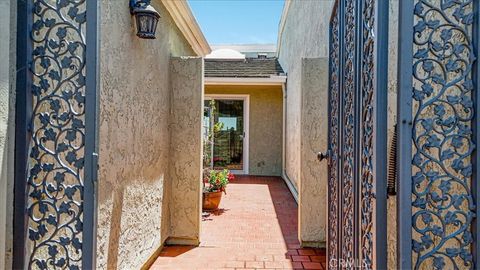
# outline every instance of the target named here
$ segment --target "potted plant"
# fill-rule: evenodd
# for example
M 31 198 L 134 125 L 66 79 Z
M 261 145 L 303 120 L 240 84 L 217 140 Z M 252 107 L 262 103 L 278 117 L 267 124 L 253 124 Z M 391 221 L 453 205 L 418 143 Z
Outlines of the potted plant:
M 218 170 L 204 169 L 204 178 L 203 185 L 204 183 L 203 194 L 203 204 L 202 206 L 203 210 L 210 211 L 218 209 L 222 196 L 222 192 L 226 194 L 226 187 L 229 182 L 234 179 L 234 175 L 230 171 L 226 169 L 222 170 Z

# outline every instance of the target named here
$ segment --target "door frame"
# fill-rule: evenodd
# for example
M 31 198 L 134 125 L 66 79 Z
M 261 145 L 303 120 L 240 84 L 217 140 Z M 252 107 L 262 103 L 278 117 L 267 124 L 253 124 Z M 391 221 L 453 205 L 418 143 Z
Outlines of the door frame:
M 249 130 L 250 95 L 248 94 L 205 94 L 204 100 L 243 100 L 244 102 L 243 114 L 244 120 L 244 130 L 245 136 L 243 142 L 243 170 L 232 170 L 232 173 L 237 174 L 244 175 L 248 175 L 249 171 L 249 146 L 250 148 L 249 139 L 250 135 Z

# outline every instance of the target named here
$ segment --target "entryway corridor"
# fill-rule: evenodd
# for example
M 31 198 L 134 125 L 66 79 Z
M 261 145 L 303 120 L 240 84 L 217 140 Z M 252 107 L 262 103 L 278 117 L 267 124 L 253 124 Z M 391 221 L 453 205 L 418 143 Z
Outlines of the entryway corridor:
M 169 246 L 164 248 L 159 257 L 152 266 L 151 270 L 168 269 L 327 269 L 325 264 L 326 258 L 325 249 L 300 248 L 297 233 L 298 226 L 297 219 L 297 206 L 284 181 L 278 177 L 237 176 L 237 178 L 228 185 L 226 197 L 224 194 L 218 211 L 202 217 L 201 242 L 200 247 L 176 246 Z

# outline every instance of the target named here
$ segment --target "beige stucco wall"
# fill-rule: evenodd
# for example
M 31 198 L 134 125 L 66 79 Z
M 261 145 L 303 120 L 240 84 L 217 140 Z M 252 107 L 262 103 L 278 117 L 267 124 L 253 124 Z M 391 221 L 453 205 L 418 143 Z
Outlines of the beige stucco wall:
M 334 1 L 329 0 L 321 1 L 294 1 L 290 2 L 284 21 L 280 24 L 279 49 L 279 60 L 288 77 L 286 89 L 287 96 L 286 105 L 286 118 L 285 175 L 295 186 L 299 193 L 299 236 L 301 243 L 305 246 L 323 246 L 326 239 L 327 179 L 327 166 L 316 161 L 316 152 L 326 150 L 328 146 L 327 141 L 327 106 L 328 64 L 324 63 L 326 59 L 305 59 L 328 57 L 329 20 Z
M 300 163 L 301 155 L 301 132 L 301 76 L 302 58 L 316 58 L 328 56 L 328 42 L 329 20 L 333 4 L 333 0 L 309 1 L 293 0 L 290 5 L 283 28 L 281 23 L 279 42 L 279 60 L 288 77 L 286 89 L 287 93 L 286 110 L 286 155 L 285 166 L 286 174 L 298 190 L 301 173 L 301 167 Z
M 282 165 L 282 143 L 283 111 L 282 86 L 233 86 L 205 85 L 205 95 L 218 94 L 245 94 L 250 96 L 249 113 L 249 174 L 254 175 L 280 176 Z
M 158 38 L 154 40 L 144 40 L 136 37 L 134 21 L 129 12 L 128 5 L 119 5 L 117 1 L 102 0 L 100 19 L 100 75 L 99 128 L 99 166 L 97 248 L 97 264 L 99 269 L 139 269 L 162 244 L 170 234 L 169 210 L 169 197 L 172 179 L 169 175 L 171 134 L 169 132 L 171 100 L 170 79 L 170 56 L 195 55 L 159 0 L 151 2 L 161 16 L 156 33 Z
M 316 58 L 314 59 L 302 59 L 301 82 L 301 144 L 300 167 L 301 179 L 299 185 L 299 238 L 303 246 L 324 246 L 326 241 L 327 193 L 328 170 L 326 161 L 319 162 L 317 158 L 318 151 L 325 151 L 328 146 L 328 77 L 328 58 Z
M 396 97 L 397 99 L 397 68 L 398 34 L 398 22 L 399 0 L 389 0 L 389 40 L 388 49 L 389 53 L 388 76 L 388 115 L 387 119 L 388 123 L 388 153 L 390 154 L 391 141 L 394 131 L 394 126 L 396 122 L 397 108 Z M 397 236 L 396 203 L 396 196 L 390 196 L 387 201 L 387 245 L 388 267 L 390 269 L 396 269 L 396 240 Z
M 14 116 L 15 110 L 15 94 L 16 36 L 16 16 L 11 16 L 11 14 L 16 14 L 16 1 L 10 0 L 0 1 L 0 59 L 3 59 L 0 63 L 0 269 L 10 269 L 12 261 L 13 227 L 13 181 L 15 122 Z
M 170 213 L 171 217 L 170 231 L 168 244 L 184 244 L 195 245 L 199 243 L 199 238 L 201 214 L 202 160 L 202 127 L 203 107 L 203 58 L 174 58 L 170 64 L 171 82 L 171 112 L 169 129 L 170 133 L 170 177 L 172 182 L 171 191 Z

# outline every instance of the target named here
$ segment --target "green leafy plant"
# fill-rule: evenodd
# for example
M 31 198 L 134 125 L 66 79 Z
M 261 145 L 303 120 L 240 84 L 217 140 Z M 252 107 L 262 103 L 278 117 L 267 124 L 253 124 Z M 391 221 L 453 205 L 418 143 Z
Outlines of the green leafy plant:
M 203 160 L 204 168 L 208 167 L 212 170 L 216 163 L 215 158 L 212 158 L 213 152 L 213 146 L 216 138 L 218 137 L 219 133 L 224 127 L 224 123 L 220 122 L 214 123 L 217 116 L 218 118 L 218 113 L 215 104 L 215 100 L 210 100 L 208 108 L 205 108 L 204 116 L 209 118 L 210 125 L 203 139 L 203 145 L 204 143 L 203 152 Z M 221 163 L 219 166 L 223 166 Z
M 226 193 L 226 187 L 230 181 L 234 179 L 234 175 L 228 170 L 227 169 L 221 170 L 211 170 L 207 169 L 205 170 L 204 171 L 204 192 L 212 192 L 221 191 L 225 193 Z

